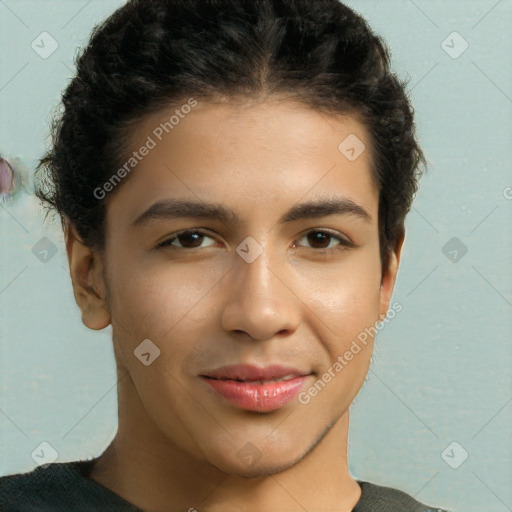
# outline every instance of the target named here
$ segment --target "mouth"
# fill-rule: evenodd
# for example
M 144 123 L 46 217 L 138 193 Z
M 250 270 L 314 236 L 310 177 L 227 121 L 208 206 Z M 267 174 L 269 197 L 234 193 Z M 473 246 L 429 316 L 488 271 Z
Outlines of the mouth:
M 269 379 L 262 378 L 256 379 L 241 379 L 235 378 L 233 379 L 226 377 L 217 378 L 208 376 L 201 376 L 208 379 L 224 381 L 247 382 L 264 384 L 262 383 L 285 381 L 297 378 L 302 375 L 294 374 L 289 374 L 282 377 L 277 377 Z
M 258 412 L 270 412 L 281 408 L 293 400 L 305 383 L 312 376 L 311 372 L 303 371 L 279 365 L 274 365 L 266 367 L 258 367 L 250 365 L 232 365 L 234 366 L 223 367 L 200 376 L 210 389 L 214 391 L 216 396 L 240 409 Z
M 236 365 L 224 366 L 211 371 L 207 371 L 201 376 L 212 379 L 223 380 L 233 380 L 242 382 L 261 381 L 266 381 L 289 380 L 294 378 L 311 374 L 311 371 L 303 371 L 292 367 L 276 364 L 264 367 L 246 364 L 238 364 Z

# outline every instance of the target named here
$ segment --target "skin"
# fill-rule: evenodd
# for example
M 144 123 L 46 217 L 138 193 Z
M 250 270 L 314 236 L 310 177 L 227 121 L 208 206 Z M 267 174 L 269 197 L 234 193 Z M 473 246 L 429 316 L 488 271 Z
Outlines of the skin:
M 66 227 L 66 243 L 75 297 L 82 313 L 83 323 L 91 329 L 102 329 L 111 324 L 118 372 L 119 426 L 115 439 L 101 456 L 90 477 L 144 510 L 153 511 L 250 512 L 351 511 L 361 496 L 361 489 L 348 470 L 347 446 L 349 407 L 367 377 L 373 346 L 373 339 L 306 405 L 296 399 L 273 412 L 250 412 L 233 406 L 212 391 L 198 375 L 209 369 L 235 363 L 283 364 L 312 372 L 304 389 L 311 387 L 348 349 L 357 335 L 386 315 L 396 279 L 403 237 L 397 243 L 387 270 L 381 274 L 377 217 L 378 191 L 370 173 L 370 144 L 364 127 L 354 117 L 325 115 L 291 100 L 279 103 L 268 100 L 239 106 L 201 102 L 140 163 L 107 199 L 107 239 L 105 252 L 96 252 L 83 244 L 71 223 Z M 199 218 L 166 218 L 135 227 L 130 224 L 156 201 L 170 198 L 211 201 L 233 210 L 240 218 L 239 223 Z M 281 216 L 295 204 L 336 196 L 348 197 L 369 212 L 369 223 L 354 215 L 335 215 L 278 223 Z M 169 118 L 173 111 L 151 114 L 134 130 L 133 149 L 139 148 L 159 123 Z M 354 161 L 349 161 L 337 148 L 349 134 L 355 134 L 368 148 Z M 144 339 L 150 339 L 160 350 L 160 356 L 146 367 L 133 353 Z M 248 264 L 235 250 L 250 235 L 264 250 L 256 260 Z M 159 242 L 172 239 L 177 231 L 195 228 L 207 232 L 193 244 L 190 237 L 173 240 L 174 247 L 154 249 Z M 252 466 L 236 453 L 250 442 L 261 458 Z M 333 236 L 318 240 L 314 236 L 318 230 L 329 230 Z M 335 236 L 350 240 L 356 247 L 344 248 Z

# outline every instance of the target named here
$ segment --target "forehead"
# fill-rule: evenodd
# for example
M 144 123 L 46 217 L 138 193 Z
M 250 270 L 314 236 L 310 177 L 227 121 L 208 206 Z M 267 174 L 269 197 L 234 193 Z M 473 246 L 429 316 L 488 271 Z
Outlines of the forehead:
M 222 104 L 198 101 L 197 105 L 186 114 L 175 107 L 159 111 L 147 116 L 133 129 L 127 158 L 135 152 L 139 152 L 138 161 L 125 183 L 121 183 L 108 207 L 112 216 L 125 217 L 127 222 L 131 222 L 152 203 L 171 197 L 198 199 L 231 205 L 242 217 L 256 208 L 262 213 L 306 199 L 341 194 L 362 205 L 372 216 L 376 216 L 378 193 L 370 168 L 370 143 L 365 127 L 352 116 L 328 115 L 293 101 L 268 101 L 243 105 Z

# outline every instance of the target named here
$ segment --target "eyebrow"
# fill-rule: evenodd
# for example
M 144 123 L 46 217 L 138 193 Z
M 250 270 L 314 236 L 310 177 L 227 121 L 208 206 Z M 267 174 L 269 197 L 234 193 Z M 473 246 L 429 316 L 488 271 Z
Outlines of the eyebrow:
M 134 220 L 130 226 L 139 227 L 155 220 L 164 220 L 176 218 L 202 218 L 219 221 L 227 224 L 231 222 L 236 224 L 241 222 L 239 216 L 233 211 L 220 204 L 207 202 L 175 199 L 167 199 L 156 202 Z M 372 218 L 366 210 L 349 198 L 343 197 L 320 199 L 295 205 L 284 214 L 279 220 L 281 224 L 304 219 L 322 218 L 327 216 L 338 215 L 354 216 L 367 223 L 371 223 Z

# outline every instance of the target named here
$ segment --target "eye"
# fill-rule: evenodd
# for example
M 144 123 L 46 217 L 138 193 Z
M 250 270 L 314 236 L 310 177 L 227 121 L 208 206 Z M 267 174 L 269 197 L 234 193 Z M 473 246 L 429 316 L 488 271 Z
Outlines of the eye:
M 314 246 L 321 246 L 319 247 L 313 247 L 313 249 L 318 249 L 318 254 L 325 255 L 337 250 L 345 250 L 356 246 L 353 243 L 347 239 L 343 237 L 325 230 L 312 230 L 302 236 L 299 240 L 306 238 L 308 242 Z
M 311 230 L 298 239 L 301 240 L 305 238 L 311 244 L 318 254 L 325 255 L 337 250 L 344 250 L 356 246 L 350 241 L 343 237 L 325 230 Z M 156 248 L 172 247 L 179 249 L 197 249 L 203 247 L 210 247 L 218 243 L 205 232 L 195 229 L 193 230 L 185 230 L 177 233 L 173 236 L 159 243 Z M 214 242 L 207 245 L 202 245 L 202 243 L 207 237 Z
M 180 249 L 195 249 L 201 247 L 201 241 L 206 238 L 213 239 L 203 232 L 199 230 L 187 230 L 174 234 L 176 235 L 161 242 L 156 246 L 159 248 L 171 246 Z M 209 245 L 203 246 L 206 247 L 213 245 L 218 242 L 213 241 L 215 242 Z M 176 241 L 181 245 L 174 245 Z

